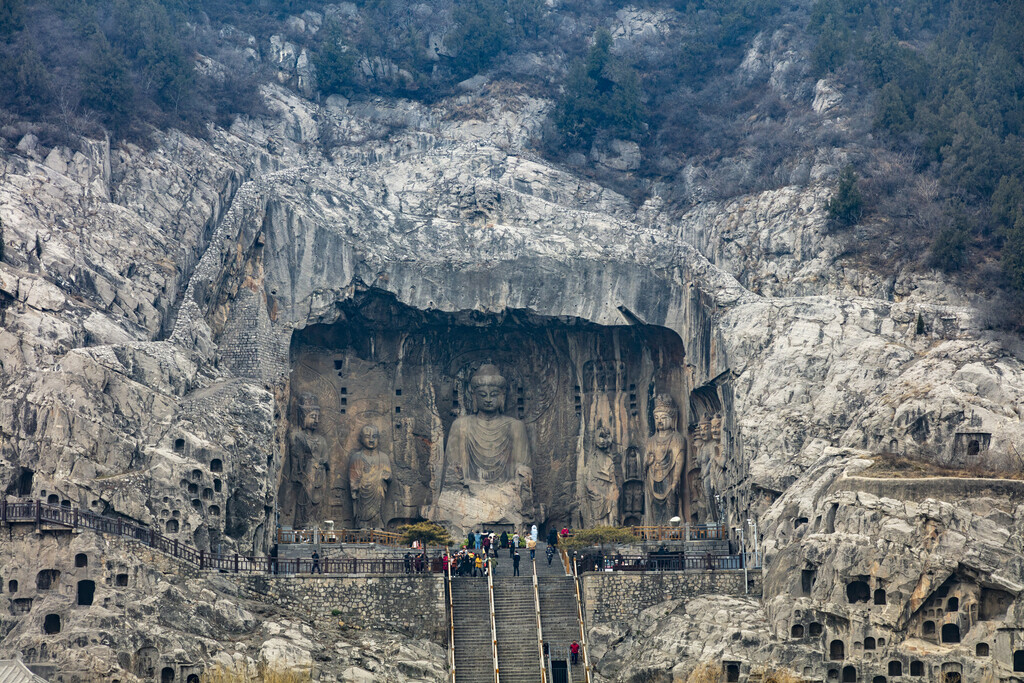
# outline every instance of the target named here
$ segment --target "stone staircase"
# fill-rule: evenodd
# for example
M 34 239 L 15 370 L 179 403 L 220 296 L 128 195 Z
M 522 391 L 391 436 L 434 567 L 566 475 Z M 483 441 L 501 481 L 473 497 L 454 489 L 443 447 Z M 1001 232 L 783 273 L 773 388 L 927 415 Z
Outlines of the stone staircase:
M 553 660 L 563 659 L 569 661 L 568 649 L 573 640 L 579 641 L 580 636 L 575 587 L 571 576 L 566 576 L 561 560 L 560 555 L 556 553 L 550 567 L 543 553 L 538 553 L 538 588 L 541 612 L 541 623 L 543 637 L 549 648 Z M 570 668 L 573 682 L 585 681 L 582 655 L 581 655 L 579 664 Z
M 528 565 L 529 558 L 527 553 L 521 566 L 521 576 L 513 577 L 508 574 L 502 575 L 499 571 L 494 578 L 494 592 L 499 674 L 501 683 L 537 683 L 541 680 L 537 630 L 532 580 L 532 568 Z
M 479 577 L 453 577 L 451 582 L 452 586 L 452 606 L 454 625 L 454 649 L 456 673 L 456 683 L 493 683 L 494 679 L 487 579 Z

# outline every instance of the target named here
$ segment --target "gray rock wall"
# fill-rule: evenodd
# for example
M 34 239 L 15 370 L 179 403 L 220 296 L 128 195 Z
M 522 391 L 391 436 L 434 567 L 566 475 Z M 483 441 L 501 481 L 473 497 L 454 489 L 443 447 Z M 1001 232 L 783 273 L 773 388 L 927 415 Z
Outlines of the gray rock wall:
M 264 601 L 308 616 L 317 623 L 343 624 L 360 629 L 373 628 L 397 632 L 445 645 L 447 640 L 444 582 L 440 575 L 418 576 L 346 577 L 296 576 L 283 577 L 255 576 L 233 577 L 242 594 L 251 599 Z
M 747 576 L 750 591 L 744 590 L 744 572 L 740 570 L 722 571 L 627 573 L 622 572 L 606 573 L 586 573 L 582 579 L 584 603 L 588 628 L 612 622 L 628 622 L 635 619 L 646 609 L 662 602 L 710 594 L 758 597 L 761 593 L 761 571 L 749 570 Z

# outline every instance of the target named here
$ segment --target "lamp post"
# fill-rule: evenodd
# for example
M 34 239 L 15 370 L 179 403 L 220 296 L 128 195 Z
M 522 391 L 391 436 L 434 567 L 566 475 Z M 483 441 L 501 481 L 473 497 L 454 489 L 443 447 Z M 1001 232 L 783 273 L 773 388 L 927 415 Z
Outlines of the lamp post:
M 741 545 L 741 562 L 744 573 L 744 583 L 745 593 L 749 593 L 748 573 L 746 557 L 746 553 L 744 529 L 742 526 L 732 528 L 734 529 L 732 530 L 739 533 Z
M 755 567 L 760 567 L 761 565 L 759 542 L 758 526 L 756 518 L 748 518 L 747 521 L 751 528 L 753 536 L 754 552 L 754 559 Z

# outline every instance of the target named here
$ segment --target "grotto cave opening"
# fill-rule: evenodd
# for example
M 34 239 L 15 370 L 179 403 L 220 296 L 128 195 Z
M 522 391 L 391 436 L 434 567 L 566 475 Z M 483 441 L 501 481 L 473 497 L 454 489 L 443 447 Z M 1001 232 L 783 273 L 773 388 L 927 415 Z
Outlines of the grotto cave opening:
M 664 525 L 672 517 L 713 524 L 712 491 L 706 489 L 693 433 L 698 431 L 702 443 L 710 443 L 721 433 L 721 403 L 712 386 L 695 397 L 687 376 L 682 339 L 670 329 L 640 324 L 600 325 L 577 318 L 540 316 L 524 310 L 447 312 L 415 309 L 399 302 L 391 295 L 371 290 L 339 304 L 339 320 L 294 331 L 290 351 L 291 368 L 287 447 L 279 489 L 279 523 L 301 530 L 333 519 L 335 528 L 395 528 L 411 519 L 434 519 L 460 530 L 483 524 L 495 529 L 512 528 L 528 519 L 561 527 L 636 522 Z M 650 469 L 643 469 L 646 455 L 655 451 L 665 466 L 652 483 Z M 466 499 L 473 500 L 474 514 L 464 513 Z

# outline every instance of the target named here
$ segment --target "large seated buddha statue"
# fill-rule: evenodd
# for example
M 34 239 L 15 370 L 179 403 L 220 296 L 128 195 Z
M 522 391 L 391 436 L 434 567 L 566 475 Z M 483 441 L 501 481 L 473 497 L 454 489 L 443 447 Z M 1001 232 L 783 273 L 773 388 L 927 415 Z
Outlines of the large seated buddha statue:
M 457 523 L 512 523 L 521 521 L 523 512 L 532 508 L 532 472 L 529 439 L 525 422 L 504 414 L 507 383 L 495 365 L 485 364 L 480 367 L 470 380 L 471 410 L 469 414 L 458 417 L 451 427 L 445 450 L 446 473 L 444 479 L 444 490 L 438 501 L 439 507 Z

